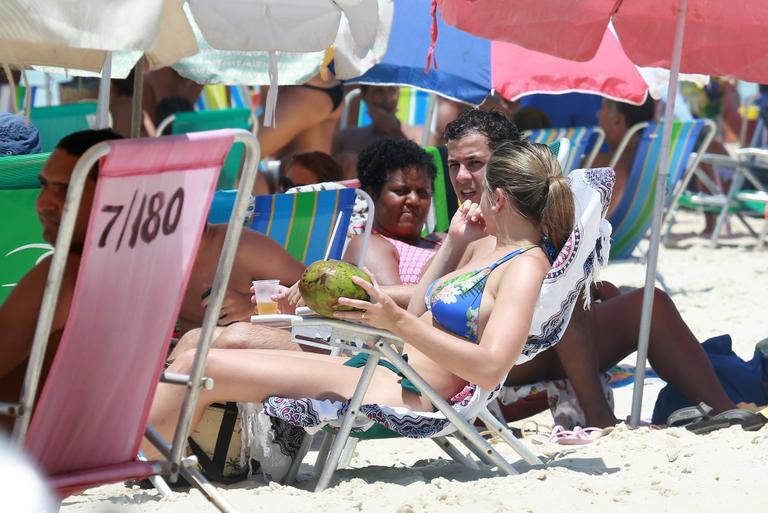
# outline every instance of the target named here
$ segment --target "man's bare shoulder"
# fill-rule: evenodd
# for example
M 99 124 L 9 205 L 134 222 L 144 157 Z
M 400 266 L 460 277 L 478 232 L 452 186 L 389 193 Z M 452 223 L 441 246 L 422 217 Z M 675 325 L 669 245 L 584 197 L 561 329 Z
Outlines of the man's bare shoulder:
M 50 267 L 52 256 L 48 255 L 23 276 L 13 289 L 7 299 L 0 307 L 0 309 L 5 309 L 9 307 L 13 307 L 15 303 L 24 303 L 28 304 L 35 300 L 39 302 L 41 299 Z
M 13 369 L 27 358 L 33 338 L 52 258 L 48 256 L 29 271 L 16 285 L 9 296 L 0 307 L 0 331 L 3 335 L 4 342 L 0 360 L 0 376 Z M 80 257 L 73 254 L 68 259 L 51 326 L 51 336 L 63 330 L 70 308 Z

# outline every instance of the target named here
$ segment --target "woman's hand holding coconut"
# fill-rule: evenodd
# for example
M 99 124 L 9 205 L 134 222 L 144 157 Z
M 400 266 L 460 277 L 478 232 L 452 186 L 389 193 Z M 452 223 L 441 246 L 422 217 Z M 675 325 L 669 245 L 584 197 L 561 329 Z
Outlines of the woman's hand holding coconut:
M 406 310 L 401 308 L 387 295 L 381 290 L 374 276 L 369 271 L 373 284 L 357 276 L 352 277 L 352 282 L 366 292 L 371 300 L 368 301 L 343 297 L 338 298 L 339 305 L 355 308 L 360 311 L 338 311 L 333 314 L 334 318 L 359 321 L 379 329 L 392 331 L 402 317 L 408 315 Z

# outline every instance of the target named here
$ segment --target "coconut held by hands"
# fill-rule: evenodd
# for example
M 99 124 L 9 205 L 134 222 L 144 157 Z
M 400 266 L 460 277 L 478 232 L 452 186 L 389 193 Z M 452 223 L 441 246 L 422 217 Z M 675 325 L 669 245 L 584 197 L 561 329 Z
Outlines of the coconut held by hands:
M 372 279 L 366 272 L 351 264 L 337 260 L 324 260 L 313 263 L 304 271 L 299 285 L 299 289 L 306 305 L 319 314 L 326 317 L 332 317 L 334 311 L 351 311 L 356 309 L 351 307 L 338 304 L 338 297 L 344 297 L 369 301 L 369 295 L 360 287 L 353 283 L 352 277 L 356 276 L 372 284 Z

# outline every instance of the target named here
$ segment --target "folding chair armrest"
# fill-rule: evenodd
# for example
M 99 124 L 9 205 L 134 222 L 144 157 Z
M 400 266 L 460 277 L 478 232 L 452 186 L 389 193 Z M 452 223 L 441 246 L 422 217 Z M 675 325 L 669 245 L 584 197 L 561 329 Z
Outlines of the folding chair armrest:
M 750 157 L 765 160 L 762 162 L 756 162 L 752 164 L 758 165 L 762 165 L 768 167 L 768 158 L 768 149 L 756 148 L 741 148 L 734 151 L 734 152 L 738 157 L 743 158 L 748 158 Z
M 328 338 L 322 337 L 311 338 L 294 334 L 293 341 L 299 344 L 315 347 L 332 349 L 336 348 L 367 352 L 373 352 L 370 348 L 378 339 L 385 339 L 400 352 L 404 346 L 404 341 L 390 332 L 365 326 L 357 323 L 322 317 L 318 315 L 309 308 L 303 307 L 296 310 L 303 315 L 276 314 L 270 315 L 253 315 L 250 320 L 254 324 L 261 324 L 273 327 L 284 328 L 331 328 L 331 333 Z M 334 340 L 336 338 L 343 339 L 345 335 L 352 337 L 361 337 L 369 340 L 364 348 Z
M 698 161 L 702 164 L 719 165 L 734 166 L 738 166 L 741 164 L 738 159 L 730 156 L 725 155 L 708 153 L 703 153 Z M 695 156 L 695 153 L 690 154 L 693 160 Z

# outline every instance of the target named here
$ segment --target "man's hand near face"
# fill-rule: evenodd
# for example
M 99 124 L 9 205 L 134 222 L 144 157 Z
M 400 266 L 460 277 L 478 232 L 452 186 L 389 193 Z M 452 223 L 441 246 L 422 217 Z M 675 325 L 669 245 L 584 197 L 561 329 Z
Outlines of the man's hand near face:
M 396 116 L 396 110 L 390 110 L 372 104 L 368 104 L 368 111 L 372 121 L 372 126 L 377 133 L 397 138 L 405 138 L 401 128 L 401 122 Z

